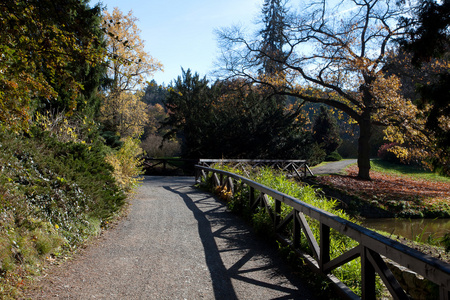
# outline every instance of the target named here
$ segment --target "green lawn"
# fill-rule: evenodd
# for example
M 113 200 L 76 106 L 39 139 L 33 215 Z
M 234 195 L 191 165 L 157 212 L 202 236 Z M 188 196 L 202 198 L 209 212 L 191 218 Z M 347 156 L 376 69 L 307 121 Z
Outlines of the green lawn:
M 436 181 L 448 183 L 450 182 L 450 178 L 432 172 L 416 166 L 395 164 L 377 159 L 371 161 L 371 169 L 374 171 L 389 174 L 391 175 L 406 176 L 410 177 L 414 179 L 419 179 L 423 180 Z

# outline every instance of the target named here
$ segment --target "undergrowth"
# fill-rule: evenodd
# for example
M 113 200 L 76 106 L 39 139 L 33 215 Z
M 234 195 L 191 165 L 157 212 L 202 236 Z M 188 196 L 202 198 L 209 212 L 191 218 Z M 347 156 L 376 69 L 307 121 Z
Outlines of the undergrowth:
M 105 161 L 105 155 L 110 151 L 100 140 L 88 144 L 70 141 L 64 142 L 50 135 L 47 131 L 34 128 L 30 135 L 20 135 L 0 129 L 0 298 L 16 298 L 24 281 L 27 276 L 39 273 L 45 261 L 74 249 L 87 238 L 98 233 L 103 225 L 115 214 L 119 211 L 125 202 L 125 193 L 116 183 L 113 173 L 113 167 Z

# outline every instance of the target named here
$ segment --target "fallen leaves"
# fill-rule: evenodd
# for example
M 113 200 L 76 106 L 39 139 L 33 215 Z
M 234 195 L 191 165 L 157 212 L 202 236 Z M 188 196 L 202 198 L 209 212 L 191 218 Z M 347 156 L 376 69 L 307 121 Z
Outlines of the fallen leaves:
M 415 179 L 405 176 L 388 175 L 384 173 L 371 171 L 370 175 L 372 179 L 371 181 L 362 180 L 357 177 L 357 166 L 352 166 L 347 171 L 347 175 L 333 175 L 318 177 L 316 180 L 321 183 L 346 192 L 348 194 L 353 195 L 378 207 L 392 211 L 400 216 L 409 217 L 439 217 L 450 216 L 450 183 L 426 180 Z

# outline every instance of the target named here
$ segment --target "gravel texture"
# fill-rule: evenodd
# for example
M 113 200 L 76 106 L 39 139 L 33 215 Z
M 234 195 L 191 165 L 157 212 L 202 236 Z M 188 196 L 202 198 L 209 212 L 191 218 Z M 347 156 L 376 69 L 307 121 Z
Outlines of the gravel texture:
M 36 280 L 36 287 L 28 296 L 33 299 L 256 299 L 315 299 L 313 292 L 294 276 L 278 257 L 275 249 L 257 239 L 245 223 L 227 210 L 223 204 L 209 194 L 193 188 L 194 177 L 160 177 L 146 176 L 136 196 L 131 202 L 128 215 L 113 228 L 107 231 L 72 260 L 53 267 L 47 274 Z

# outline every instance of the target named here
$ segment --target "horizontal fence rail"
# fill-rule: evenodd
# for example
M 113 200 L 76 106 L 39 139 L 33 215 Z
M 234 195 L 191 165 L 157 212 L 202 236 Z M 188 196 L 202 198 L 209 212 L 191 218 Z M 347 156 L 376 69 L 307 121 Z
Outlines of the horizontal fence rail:
M 160 170 L 164 172 L 168 171 L 169 167 L 172 169 L 177 169 L 181 171 L 185 174 L 194 175 L 194 167 L 198 162 L 198 160 L 194 159 L 167 158 L 153 158 L 145 157 L 143 163 L 144 169 L 148 170 L 149 172 L 154 171 Z
M 267 166 L 272 168 L 281 170 L 287 173 L 288 176 L 293 177 L 302 178 L 314 175 L 307 164 L 306 160 L 279 160 L 257 159 L 200 159 L 198 163 L 200 166 L 210 167 L 214 164 L 220 164 L 224 163 L 236 169 L 242 170 L 245 174 L 249 175 L 249 169 L 253 169 L 257 167 Z
M 359 297 L 333 275 L 331 271 L 355 259 L 360 257 L 362 295 L 362 299 L 375 299 L 375 273 L 377 273 L 394 299 L 410 299 L 386 264 L 384 258 L 388 259 L 415 272 L 436 284 L 439 288 L 439 296 L 441 300 L 450 300 L 450 265 L 440 260 L 425 254 L 356 224 L 308 204 L 288 195 L 277 191 L 239 175 L 203 166 L 197 164 L 195 179 L 197 184 L 204 180 L 211 180 L 212 186 L 229 190 L 232 194 L 246 188 L 249 192 L 249 200 L 251 208 L 261 207 L 266 209 L 272 220 L 276 233 L 277 239 L 286 245 L 290 245 L 314 270 L 328 277 L 339 290 L 344 297 L 351 299 L 359 299 Z M 330 260 L 330 233 L 331 229 L 349 237 L 360 244 L 336 258 Z M 307 216 L 319 222 L 320 236 L 318 242 L 314 237 L 307 220 Z M 302 232 L 306 238 L 312 252 L 312 256 L 304 252 L 300 247 Z M 282 220 L 281 216 L 281 202 L 293 208 L 291 213 Z M 283 231 L 288 224 L 292 224 L 291 236 L 283 235 Z M 268 195 L 274 200 L 274 207 L 268 202 Z

